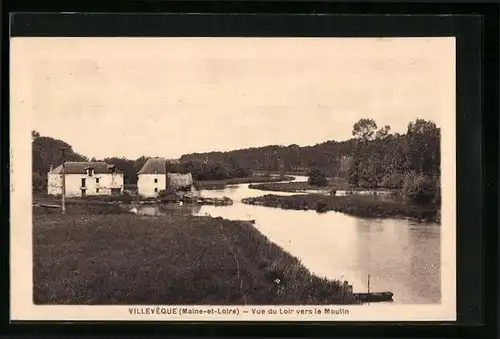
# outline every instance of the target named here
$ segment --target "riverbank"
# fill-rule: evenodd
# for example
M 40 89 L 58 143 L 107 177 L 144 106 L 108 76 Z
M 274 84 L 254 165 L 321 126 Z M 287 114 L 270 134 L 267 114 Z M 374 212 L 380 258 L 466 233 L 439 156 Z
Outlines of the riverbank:
M 344 191 L 349 192 L 364 191 L 368 189 L 364 188 L 358 187 L 353 187 L 348 184 L 347 180 L 343 179 L 328 179 L 328 185 L 324 186 L 318 186 L 310 185 L 307 181 L 299 182 L 262 183 L 249 185 L 249 188 L 254 189 L 266 191 L 278 192 L 282 192 L 299 193 L 310 191 Z M 384 189 L 369 189 L 372 191 L 387 191 Z
M 87 205 L 85 206 L 114 204 L 117 205 L 129 205 L 133 203 L 140 204 L 176 204 L 180 202 L 187 203 L 193 203 L 201 205 L 207 205 L 228 206 L 233 204 L 233 201 L 227 197 L 214 198 L 208 197 L 192 196 L 188 195 L 184 196 L 179 196 L 175 195 L 153 198 L 141 198 L 137 196 L 126 195 L 112 196 L 98 195 L 100 196 L 72 197 L 66 199 L 66 205 Z M 44 195 L 40 195 L 33 198 L 34 205 L 60 205 L 62 200 L 58 197 Z
M 239 178 L 234 178 L 222 180 L 199 181 L 195 184 L 198 189 L 212 190 L 225 188 L 225 186 L 230 185 L 244 184 L 251 183 L 272 183 L 284 181 L 290 181 L 294 179 L 293 177 L 289 176 L 282 176 L 260 175 L 256 175 L 247 177 Z
M 320 212 L 334 211 L 364 218 L 408 218 L 423 221 L 439 221 L 439 206 L 423 206 L 406 203 L 402 201 L 384 200 L 376 199 L 375 197 L 354 195 L 340 196 L 328 196 L 316 194 L 299 194 L 289 196 L 269 195 L 253 198 L 247 198 L 242 200 L 243 203 L 277 208 L 299 210 L 316 210 Z
M 314 276 L 295 258 L 289 255 L 254 228 L 250 222 L 225 220 L 221 218 L 197 217 L 173 211 L 162 217 L 156 217 L 127 214 L 118 206 L 108 204 L 96 205 L 90 210 L 87 205 L 69 204 L 65 215 L 56 210 L 33 207 L 34 269 L 34 304 L 177 304 L 218 305 L 323 304 L 346 304 L 355 303 L 352 294 L 346 293 L 339 281 L 331 281 Z

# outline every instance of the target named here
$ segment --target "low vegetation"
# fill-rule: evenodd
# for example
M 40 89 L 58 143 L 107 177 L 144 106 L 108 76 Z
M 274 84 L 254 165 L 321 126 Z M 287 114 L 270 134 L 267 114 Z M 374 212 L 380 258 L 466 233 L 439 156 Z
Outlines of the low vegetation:
M 68 205 L 67 214 L 62 215 L 59 210 L 46 210 L 34 207 L 34 225 L 33 229 L 34 251 L 34 304 L 217 304 L 221 305 L 264 304 L 344 304 L 355 303 L 351 295 L 345 293 L 339 281 L 332 281 L 315 277 L 294 258 L 272 243 L 248 222 L 224 220 L 220 218 L 198 217 L 173 212 L 161 217 L 141 216 L 122 213 L 118 205 L 94 205 L 94 211 L 83 205 Z
M 217 180 L 199 181 L 195 184 L 198 189 L 223 189 L 228 185 L 232 185 L 248 183 L 271 183 L 285 181 L 290 181 L 294 178 L 290 176 L 282 176 L 276 177 L 277 176 L 256 175 L 253 176 L 246 177 L 240 178 L 234 178 L 222 180 Z
M 394 217 L 409 218 L 427 221 L 437 221 L 439 208 L 434 204 L 420 205 L 408 203 L 404 201 L 378 199 L 374 197 L 357 195 L 339 196 L 329 196 L 317 194 L 300 194 L 289 196 L 267 195 L 260 197 L 243 199 L 243 202 L 248 204 L 298 210 L 315 210 L 319 212 L 333 211 L 340 212 L 359 217 L 370 218 L 381 218 Z
M 300 182 L 278 183 L 269 183 L 255 184 L 249 185 L 249 188 L 267 191 L 288 192 L 303 192 L 311 190 L 328 190 L 332 191 L 343 190 L 358 190 L 362 188 L 353 188 L 349 186 L 347 180 L 340 178 L 327 179 L 328 180 L 326 185 L 322 186 L 315 185 L 313 180 L 313 184 L 309 181 Z
M 66 197 L 65 201 L 67 205 L 77 205 L 96 204 L 119 203 L 123 203 L 127 204 L 132 202 L 137 198 L 129 194 L 125 193 L 121 195 L 92 195 L 81 197 Z M 51 195 L 36 193 L 33 198 L 33 201 L 37 203 L 48 204 L 61 204 L 61 195 Z
M 325 173 L 320 169 L 316 168 L 311 170 L 308 174 L 308 184 L 312 186 L 324 187 L 328 185 L 328 180 Z

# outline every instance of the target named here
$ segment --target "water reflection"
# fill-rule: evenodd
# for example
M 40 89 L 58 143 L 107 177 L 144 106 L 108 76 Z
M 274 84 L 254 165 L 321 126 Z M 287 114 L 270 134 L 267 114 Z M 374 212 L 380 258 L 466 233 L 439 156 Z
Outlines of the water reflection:
M 206 197 L 230 197 L 235 203 L 231 206 L 206 206 L 192 205 L 140 206 L 141 213 L 151 213 L 151 215 L 160 215 L 170 209 L 174 209 L 179 212 L 213 216 L 236 220 L 256 220 L 255 227 L 272 241 L 294 256 L 298 257 L 307 268 L 317 275 L 335 279 L 344 279 L 350 281 L 357 292 L 366 292 L 368 275 L 370 275 L 370 291 L 393 291 L 395 303 L 440 303 L 440 226 L 436 224 L 418 224 L 405 220 L 383 219 L 362 219 L 335 212 L 319 214 L 314 211 L 302 211 L 288 210 L 243 204 L 240 199 L 268 194 L 292 195 L 295 193 L 267 192 L 248 188 L 248 184 L 241 184 L 218 190 L 204 190 L 199 193 Z M 300 181 L 305 178 L 296 177 Z
M 370 274 L 370 291 L 393 291 L 395 303 L 440 303 L 440 226 L 436 224 L 416 224 L 406 220 L 382 219 L 362 219 L 335 212 L 319 214 L 314 211 L 303 211 L 287 210 L 242 204 L 240 199 L 268 194 L 292 195 L 297 193 L 269 192 L 251 189 L 245 184 L 214 191 L 201 191 L 203 196 L 227 196 L 234 200 L 233 206 L 202 206 L 197 214 L 202 215 L 207 213 L 215 217 L 219 216 L 230 219 L 256 220 L 255 227 L 275 243 L 296 257 L 315 274 L 333 279 L 337 278 L 349 280 L 357 292 L 366 292 L 368 276 Z M 386 195 L 379 195 L 381 199 Z M 299 177 L 299 181 L 305 180 Z
M 157 216 L 164 216 L 171 212 L 189 215 L 193 214 L 197 214 L 201 211 L 201 206 L 196 204 L 186 204 L 182 205 L 174 204 L 156 204 L 152 205 L 125 205 L 124 208 L 130 212 L 140 215 Z

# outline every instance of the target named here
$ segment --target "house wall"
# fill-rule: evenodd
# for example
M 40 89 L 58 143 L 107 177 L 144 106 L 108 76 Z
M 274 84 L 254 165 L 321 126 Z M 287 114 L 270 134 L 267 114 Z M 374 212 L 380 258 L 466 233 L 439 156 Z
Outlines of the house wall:
M 47 190 L 48 195 L 61 195 L 62 193 L 62 176 L 59 174 L 54 174 L 48 173 L 48 177 Z
M 85 178 L 86 195 L 111 195 L 112 191 L 112 188 L 118 188 L 121 195 L 123 192 L 124 178 L 122 173 L 118 173 L 114 174 L 95 174 L 91 176 L 83 174 L 67 174 L 65 182 L 66 194 L 67 197 L 82 197 L 82 178 Z M 52 174 L 48 173 L 48 194 L 53 195 L 58 195 L 62 194 L 62 176 L 59 174 Z M 96 179 L 100 179 L 98 184 Z
M 158 197 L 160 190 L 165 190 L 166 186 L 166 174 L 138 174 L 138 180 L 137 184 L 138 188 L 138 194 L 143 197 Z M 156 178 L 157 182 L 154 182 Z

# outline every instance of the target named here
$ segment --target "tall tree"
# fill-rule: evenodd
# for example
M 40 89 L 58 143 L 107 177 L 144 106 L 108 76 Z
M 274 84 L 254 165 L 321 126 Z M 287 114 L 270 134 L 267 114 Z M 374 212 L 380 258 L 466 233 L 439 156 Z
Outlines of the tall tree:
M 352 134 L 354 137 L 360 139 L 364 141 L 372 140 L 374 138 L 377 127 L 375 120 L 366 118 L 363 118 L 354 124 Z
M 390 133 L 391 129 L 389 125 L 385 125 L 376 132 L 376 134 L 375 138 L 378 139 L 384 139 L 390 135 Z
M 47 178 L 47 174 L 51 166 L 56 167 L 62 164 L 63 161 L 87 161 L 88 159 L 84 156 L 75 152 L 68 143 L 58 139 L 42 136 L 36 131 L 32 131 L 32 186 L 34 191 L 44 191 L 46 188 Z M 65 149 L 64 156 L 63 155 L 62 149 Z
M 409 170 L 428 176 L 433 176 L 438 175 L 440 168 L 440 130 L 434 122 L 422 119 L 418 119 L 414 122 L 409 123 L 407 131 L 407 141 L 408 145 L 407 164 Z

